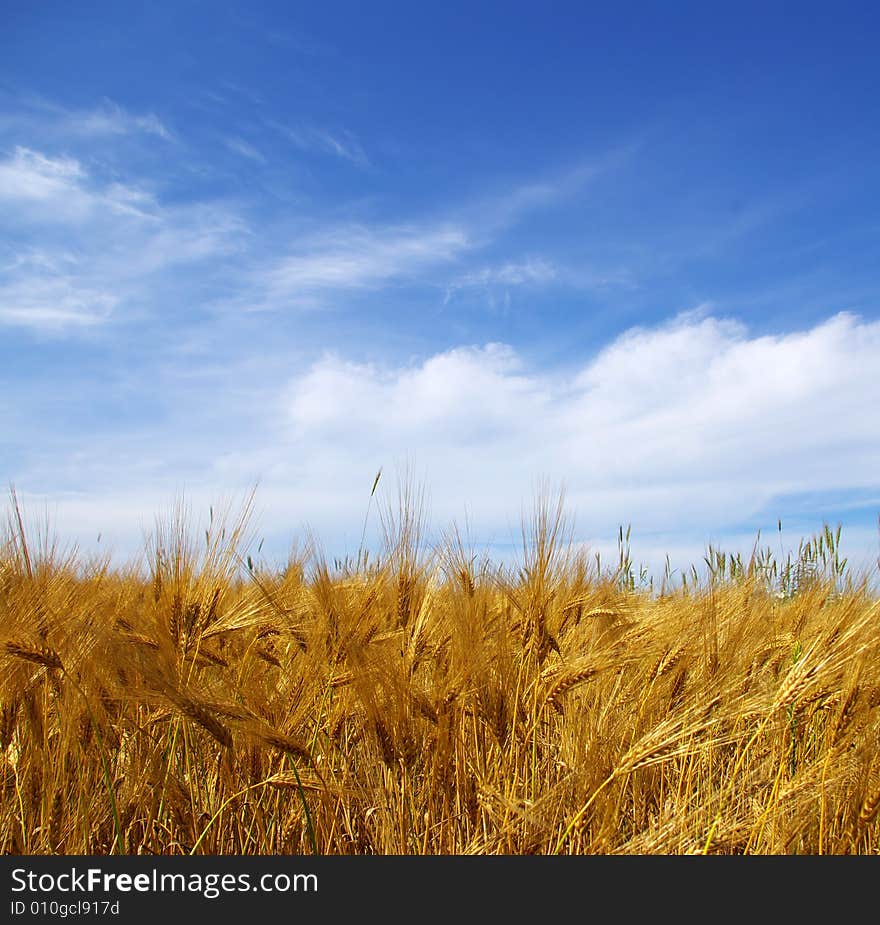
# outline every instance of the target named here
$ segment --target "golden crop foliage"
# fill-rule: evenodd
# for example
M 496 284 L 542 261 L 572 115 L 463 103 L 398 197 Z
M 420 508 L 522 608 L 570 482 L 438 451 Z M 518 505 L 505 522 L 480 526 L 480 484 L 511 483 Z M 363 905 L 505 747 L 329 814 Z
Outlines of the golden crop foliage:
M 385 548 L 379 555 L 333 566 L 307 553 L 274 570 L 247 558 L 249 503 L 238 516 L 213 517 L 204 538 L 191 537 L 182 508 L 150 538 L 147 571 L 61 556 L 51 543 L 30 543 L 16 499 L 0 552 L 0 851 L 23 854 L 518 853 L 877 853 L 880 846 L 880 605 L 865 581 L 846 580 L 834 533 L 802 545 L 800 556 L 782 565 L 757 552 L 748 563 L 710 550 L 707 575 L 656 592 L 636 579 L 621 529 L 621 560 L 609 571 L 571 544 L 561 503 L 540 497 L 524 529 L 521 567 L 503 567 L 479 558 L 454 529 L 437 548 L 427 548 L 419 497 L 409 493 L 384 516 Z

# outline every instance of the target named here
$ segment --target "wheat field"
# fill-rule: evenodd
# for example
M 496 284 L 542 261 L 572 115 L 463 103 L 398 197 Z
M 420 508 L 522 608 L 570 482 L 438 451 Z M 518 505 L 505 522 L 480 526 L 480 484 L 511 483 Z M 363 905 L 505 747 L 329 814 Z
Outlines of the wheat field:
M 13 493 L 0 553 L 1 849 L 13 854 L 801 854 L 877 854 L 880 849 L 880 606 L 867 577 L 852 576 L 839 555 L 839 534 L 827 529 L 783 562 L 758 546 L 748 561 L 710 549 L 702 570 L 647 585 L 632 564 L 622 530 L 620 560 L 607 565 L 572 543 L 561 498 L 540 495 L 523 524 L 523 553 L 517 565 L 492 564 L 453 530 L 429 545 L 418 495 L 406 490 L 382 515 L 384 544 L 380 552 L 330 564 L 311 545 L 277 568 L 250 558 L 250 505 L 217 515 L 196 535 L 183 506 L 159 524 L 147 543 L 144 564 L 123 567 L 67 552 L 27 528 Z

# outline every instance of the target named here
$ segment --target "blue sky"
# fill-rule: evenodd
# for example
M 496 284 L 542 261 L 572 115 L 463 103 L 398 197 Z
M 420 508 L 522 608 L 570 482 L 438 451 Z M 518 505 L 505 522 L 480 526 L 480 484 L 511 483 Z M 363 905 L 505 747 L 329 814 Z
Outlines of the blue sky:
M 781 518 L 792 539 L 840 520 L 856 561 L 875 559 L 880 491 L 879 376 L 880 190 L 879 15 L 871 4 L 502 4 L 42 3 L 5 2 L 0 48 L 0 471 L 32 508 L 47 507 L 59 532 L 87 549 L 138 550 L 143 528 L 182 491 L 199 512 L 258 483 L 259 529 L 277 556 L 309 525 L 336 555 L 357 548 L 373 475 L 409 467 L 427 487 L 435 525 L 467 518 L 475 540 L 501 549 L 518 535 L 519 514 L 541 478 L 565 485 L 579 540 L 611 550 L 619 523 L 632 523 L 636 549 L 650 562 L 694 560 L 709 541 L 747 547 Z

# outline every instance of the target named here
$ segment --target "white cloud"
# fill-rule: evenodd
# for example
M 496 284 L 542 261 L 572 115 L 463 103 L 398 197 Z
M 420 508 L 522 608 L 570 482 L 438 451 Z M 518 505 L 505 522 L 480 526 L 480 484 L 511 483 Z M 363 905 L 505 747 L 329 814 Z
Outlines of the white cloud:
M 119 105 L 110 100 L 105 99 L 102 105 L 91 110 L 66 112 L 64 119 L 66 132 L 94 136 L 107 136 L 139 133 L 153 135 L 167 141 L 172 141 L 173 135 L 155 113 L 132 114 Z
M 0 198 L 11 200 L 26 200 L 47 201 L 78 190 L 83 174 L 83 170 L 77 161 L 71 158 L 50 158 L 30 149 L 18 146 L 10 157 L 0 163 Z
M 249 235 L 249 228 L 244 220 L 222 204 L 213 205 L 196 203 L 162 208 L 158 215 L 159 221 L 133 246 L 126 248 L 126 267 L 133 273 L 140 275 L 166 270 L 179 265 L 228 257 L 241 249 L 242 243 Z
M 458 287 L 485 287 L 493 285 L 516 286 L 531 284 L 543 284 L 555 281 L 559 276 L 559 270 L 552 262 L 539 258 L 529 258 L 519 262 L 509 262 L 493 267 L 487 267 L 465 274 L 453 284 Z
M 560 269 L 553 263 L 541 258 L 528 258 L 521 261 L 511 261 L 495 266 L 487 266 L 462 274 L 446 287 L 444 298 L 444 304 L 451 302 L 459 292 L 470 290 L 482 292 L 493 306 L 497 303 L 499 291 L 504 302 L 509 301 L 509 291 L 516 287 L 527 287 L 544 286 L 558 282 L 560 278 Z
M 545 400 L 540 384 L 522 374 L 516 354 L 506 345 L 491 344 L 483 348 L 460 348 L 431 357 L 420 365 L 396 370 L 383 370 L 374 366 L 353 364 L 332 356 L 325 357 L 291 387 L 289 413 L 296 432 L 306 439 L 316 435 L 340 435 L 353 442 L 356 434 L 368 446 L 378 439 L 380 445 L 390 439 L 399 449 L 430 446 L 439 439 L 444 444 L 496 443 L 502 435 L 515 435 L 518 414 L 540 413 Z
M 582 195 L 584 191 L 602 175 L 617 168 L 631 158 L 637 149 L 636 144 L 611 151 L 602 157 L 580 162 L 571 167 L 546 174 L 543 178 L 519 185 L 513 188 L 496 192 L 473 204 L 471 209 L 472 223 L 490 233 L 513 225 L 532 212 L 553 207 L 561 203 L 570 203 Z
M 233 254 L 247 230 L 243 221 L 221 204 L 206 203 L 163 205 L 152 193 L 131 184 L 102 180 L 75 158 L 55 156 L 20 146 L 0 162 L 0 202 L 10 234 L 4 248 L 12 255 L 0 268 L 0 323 L 55 333 L 86 328 L 105 322 L 125 303 L 150 301 L 149 289 L 159 294 L 154 276 L 194 262 Z M 31 244 L 35 227 L 39 233 L 39 248 Z
M 875 479 L 864 462 L 877 459 L 880 443 L 867 425 L 880 394 L 873 355 L 880 345 L 880 324 L 863 323 L 852 315 L 842 314 L 805 332 L 750 338 L 742 325 L 710 317 L 700 320 L 688 316 L 659 329 L 630 331 L 606 349 L 575 379 L 565 416 L 572 432 L 568 453 L 598 456 L 590 443 L 577 437 L 578 430 L 603 433 L 605 442 L 627 448 L 613 463 L 618 475 L 644 479 L 644 472 L 654 470 L 659 479 L 696 479 L 701 472 L 736 483 L 748 477 L 765 492 L 799 491 L 852 484 L 871 484 Z
M 357 547 L 373 475 L 384 465 L 386 486 L 392 484 L 395 467 L 408 461 L 429 490 L 432 523 L 440 528 L 467 515 L 477 543 L 517 544 L 521 512 L 541 477 L 564 485 L 580 538 L 611 557 L 618 523 L 632 523 L 634 554 L 661 571 L 667 551 L 675 568 L 697 561 L 709 540 L 748 551 L 761 518 L 768 539 L 787 496 L 821 497 L 823 506 L 798 506 L 799 523 L 816 530 L 828 509 L 845 511 L 833 497 L 875 498 L 880 488 L 880 437 L 873 423 L 880 400 L 875 358 L 880 350 L 880 324 L 843 313 L 802 332 L 755 336 L 739 322 L 690 313 L 661 326 L 628 330 L 573 371 L 534 369 L 510 346 L 460 347 L 400 365 L 358 363 L 337 355 L 324 355 L 271 394 L 271 377 L 259 369 L 222 369 L 198 391 L 179 391 L 175 421 L 141 422 L 100 439 L 92 436 L 79 448 L 69 437 L 38 474 L 18 479 L 22 490 L 53 484 L 66 472 L 63 491 L 77 491 L 77 504 L 65 504 L 58 522 L 65 530 L 100 529 L 100 522 L 83 514 L 93 501 L 132 550 L 138 548 L 141 521 L 151 521 L 159 498 L 183 488 L 196 507 L 259 483 L 260 530 L 276 538 L 278 555 L 308 522 L 335 552 Z M 867 561 L 877 534 L 856 523 L 843 531 L 848 553 L 859 563 Z
M 262 164 L 266 162 L 264 155 L 254 146 L 243 139 L 236 137 L 225 138 L 225 143 L 228 149 L 246 158 Z
M 277 131 L 300 150 L 317 152 L 346 160 L 360 167 L 369 167 L 369 161 L 360 143 L 353 133 L 343 129 L 332 132 L 322 127 L 311 125 L 291 126 L 269 121 L 268 125 Z
M 4 104 L 4 110 L 0 116 L 0 130 L 11 130 L 20 135 L 37 136 L 44 139 L 53 138 L 68 142 L 73 139 L 104 139 L 112 137 L 143 135 L 156 137 L 168 142 L 175 140 L 172 132 L 154 112 L 133 113 L 111 100 L 106 98 L 98 105 L 88 109 L 70 109 L 35 95 L 6 96 L 0 93 L 0 104 Z
M 760 511 L 775 497 L 790 493 L 840 491 L 879 484 L 880 436 L 872 425 L 880 399 L 876 360 L 880 346 L 880 326 L 843 313 L 807 331 L 776 336 L 752 336 L 736 322 L 687 315 L 659 328 L 634 330 L 622 335 L 573 375 L 528 370 L 509 346 L 457 349 L 402 368 L 382 368 L 326 357 L 291 383 L 284 402 L 291 430 L 289 448 L 301 447 L 310 461 L 298 470 L 305 500 L 313 491 L 320 497 L 333 485 L 359 484 L 370 466 L 416 456 L 441 518 L 460 516 L 467 503 L 479 521 L 497 527 L 539 475 L 564 480 L 583 529 L 607 530 L 631 520 L 645 530 L 687 533 L 731 530 Z
M 154 204 L 151 195 L 134 187 L 116 182 L 101 185 L 93 179 L 78 160 L 68 157 L 52 157 L 26 147 L 17 146 L 11 155 L 0 161 L 0 203 L 7 203 L 7 218 L 11 221 L 37 221 L 52 225 L 81 222 L 85 220 L 121 216 L 149 221 Z
M 454 224 L 436 227 L 393 226 L 389 227 L 346 226 L 322 233 L 301 244 L 296 251 L 281 259 L 261 276 L 270 300 L 307 299 L 319 291 L 373 288 L 383 284 L 405 280 L 426 269 L 451 262 L 469 247 L 469 239 L 465 230 Z
M 36 328 L 47 331 L 56 331 L 70 327 L 90 327 L 101 323 L 107 319 L 118 302 L 118 298 L 109 292 L 77 284 L 75 277 L 33 275 L 8 285 L 0 285 L 0 325 Z

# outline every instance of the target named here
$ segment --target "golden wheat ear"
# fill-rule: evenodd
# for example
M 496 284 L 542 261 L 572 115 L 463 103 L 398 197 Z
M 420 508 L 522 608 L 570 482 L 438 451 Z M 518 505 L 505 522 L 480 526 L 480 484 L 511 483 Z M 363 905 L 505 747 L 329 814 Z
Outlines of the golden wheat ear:
M 575 687 L 593 678 L 598 673 L 598 668 L 592 664 L 572 671 L 559 673 L 551 682 L 543 705 L 561 710 L 561 700 L 563 695 Z
M 3 645 L 7 652 L 14 657 L 51 669 L 63 670 L 63 663 L 59 654 L 53 649 L 47 646 L 9 640 Z
M 218 742 L 226 748 L 231 748 L 233 744 L 232 735 L 230 731 L 223 723 L 218 720 L 206 706 L 179 692 L 169 692 L 167 696 L 183 715 L 203 728 Z
M 877 783 L 873 788 L 867 791 L 860 810 L 859 817 L 859 825 L 863 828 L 872 822 L 880 808 L 880 783 Z

